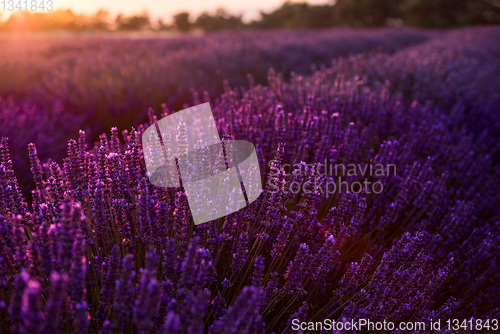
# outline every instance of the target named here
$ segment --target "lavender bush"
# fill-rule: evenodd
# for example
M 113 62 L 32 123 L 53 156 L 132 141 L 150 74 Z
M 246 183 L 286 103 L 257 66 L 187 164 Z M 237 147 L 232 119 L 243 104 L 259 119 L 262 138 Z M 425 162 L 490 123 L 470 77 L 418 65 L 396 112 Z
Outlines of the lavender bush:
M 193 88 L 205 91 L 214 96 L 223 92 L 224 80 L 234 87 L 247 86 L 247 74 L 252 73 L 255 83 L 262 84 L 266 83 L 267 71 L 271 66 L 288 76 L 290 72 L 307 73 L 311 63 L 329 63 L 332 58 L 378 50 L 391 53 L 407 46 L 424 42 L 441 33 L 412 29 L 394 30 L 390 29 L 366 30 L 342 29 L 326 29 L 313 31 L 306 30 L 228 33 L 216 33 L 201 37 L 187 36 L 178 38 L 139 40 L 90 38 L 86 39 L 52 38 L 28 39 L 2 39 L 3 46 L 0 52 L 0 95 L 5 96 L 11 94 L 18 98 L 27 98 L 51 108 L 55 99 L 60 100 L 68 113 L 87 116 L 88 125 L 97 126 L 99 131 L 107 131 L 111 127 L 128 128 L 146 120 L 143 114 L 137 111 L 152 107 L 159 108 L 163 102 L 170 108 L 181 108 L 189 99 Z
M 51 158 L 61 162 L 65 153 L 65 143 L 80 129 L 84 129 L 91 141 L 97 140 L 99 134 L 115 126 L 121 129 L 130 128 L 147 120 L 147 113 L 139 112 L 150 107 L 160 108 L 163 103 L 169 108 L 179 110 L 190 101 L 193 88 L 202 90 L 199 95 L 218 96 L 227 85 L 248 87 L 247 73 L 252 73 L 251 83 L 266 84 L 268 68 L 272 67 L 289 77 L 290 72 L 309 73 L 311 62 L 328 64 L 332 58 L 376 51 L 392 53 L 402 48 L 427 41 L 441 33 L 412 29 L 394 30 L 390 29 L 364 30 L 342 29 L 325 29 L 316 31 L 307 30 L 229 33 L 218 33 L 200 37 L 189 36 L 177 38 L 142 40 L 114 39 L 27 38 L 26 40 L 0 37 L 0 89 L 2 120 L 0 124 L 0 134 L 11 139 L 14 167 L 23 173 L 18 176 L 21 189 L 28 199 L 32 185 L 30 181 L 26 161 L 26 145 L 30 142 L 37 143 L 41 161 Z M 27 122 L 34 125 L 27 131 Z M 11 114 L 27 115 L 18 118 Z
M 72 115 L 65 111 L 60 101 L 55 100 L 51 107 L 43 107 L 27 101 L 19 101 L 11 97 L 5 98 L 0 97 L 0 128 L 1 136 L 11 139 L 9 142 L 2 140 L 1 145 L 10 146 L 11 158 L 11 163 L 14 169 L 20 172 L 17 175 L 20 187 L 25 196 L 29 194 L 33 185 L 33 179 L 29 172 L 28 155 L 26 148 L 29 143 L 36 143 L 40 149 L 38 153 L 40 158 L 44 161 L 51 159 L 58 159 L 63 152 L 65 152 L 67 140 L 73 136 L 74 132 L 74 127 L 86 128 L 84 115 Z
M 61 163 L 39 160 L 36 142 L 27 147 L 33 180 L 32 203 L 27 203 L 20 190 L 6 138 L 0 147 L 0 288 L 0 329 L 6 333 L 294 333 L 292 320 L 311 321 L 353 319 L 429 322 L 438 319 L 499 319 L 500 285 L 499 255 L 500 197 L 496 186 L 500 180 L 498 126 L 498 58 L 500 48 L 487 38 L 499 37 L 498 28 L 477 28 L 448 33 L 445 40 L 433 41 L 400 51 L 393 55 L 356 56 L 336 59 L 331 66 L 314 67 L 311 75 L 292 73 L 289 80 L 272 68 L 267 73 L 267 86 L 250 81 L 248 90 L 227 86 L 216 100 L 194 93 L 191 103 L 210 102 L 221 136 L 253 142 L 257 148 L 265 192 L 246 208 L 221 219 L 194 226 L 183 189 L 153 187 L 147 180 L 140 139 L 143 131 L 157 119 L 173 112 L 165 106 L 160 110 L 149 109 L 149 122 L 120 132 L 115 126 L 92 146 L 84 130 L 67 144 L 67 156 Z M 318 164 L 326 159 L 337 164 L 372 163 L 397 165 L 397 174 L 383 178 L 384 192 L 337 192 L 329 195 L 305 182 L 321 177 Z M 283 176 L 284 164 L 308 164 L 308 175 Z M 296 194 L 285 191 L 293 180 L 303 189 Z M 367 176 L 351 175 L 346 181 L 360 181 Z M 463 330 L 442 333 L 489 332 Z

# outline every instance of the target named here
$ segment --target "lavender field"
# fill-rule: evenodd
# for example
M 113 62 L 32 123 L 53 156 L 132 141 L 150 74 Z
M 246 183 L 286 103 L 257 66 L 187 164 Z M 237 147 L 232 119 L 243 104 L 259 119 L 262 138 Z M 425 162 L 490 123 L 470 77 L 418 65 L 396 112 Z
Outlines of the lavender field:
M 0 39 L 0 296 L 0 332 L 21 334 L 70 333 L 221 333 L 495 333 L 500 327 L 500 65 L 500 27 L 479 27 L 444 31 L 409 29 L 341 29 L 219 33 L 206 36 L 140 40 L 102 39 Z M 159 188 L 148 183 L 141 142 L 143 130 L 170 113 L 209 101 L 222 138 L 250 141 L 256 148 L 265 192 L 246 208 L 218 220 L 195 226 L 182 188 Z M 326 193 L 319 184 L 336 180 L 336 176 L 320 174 L 320 164 L 326 160 L 339 164 L 395 165 L 398 173 L 378 175 L 344 175 L 349 184 L 367 182 L 384 184 L 382 193 L 364 190 Z M 297 331 L 295 322 L 321 322 L 326 319 L 345 322 L 363 319 L 397 324 L 395 329 L 334 330 L 307 326 Z M 423 322 L 426 329 L 399 330 L 398 323 Z M 288 165 L 301 165 L 308 173 L 291 175 Z M 441 330 L 431 329 L 431 322 L 441 319 Z M 300 192 L 289 192 L 291 183 L 299 186 Z

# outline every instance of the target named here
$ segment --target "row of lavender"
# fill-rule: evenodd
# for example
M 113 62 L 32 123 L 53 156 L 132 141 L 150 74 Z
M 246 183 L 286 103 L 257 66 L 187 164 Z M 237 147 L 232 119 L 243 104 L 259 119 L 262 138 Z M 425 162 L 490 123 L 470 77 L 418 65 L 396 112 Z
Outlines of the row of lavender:
M 5 100 L 12 96 L 17 103 L 0 102 L 0 109 L 4 110 L 6 122 L 0 122 L 0 135 L 10 137 L 13 154 L 21 154 L 13 160 L 23 192 L 27 197 L 32 186 L 27 167 L 26 145 L 30 142 L 39 144 L 39 153 L 42 160 L 50 158 L 61 161 L 65 153 L 64 144 L 80 129 L 84 129 L 91 140 L 97 140 L 99 134 L 115 126 L 121 129 L 130 128 L 147 120 L 145 111 L 149 107 L 159 108 L 164 102 L 171 108 L 178 110 L 190 99 L 192 88 L 207 91 L 212 97 L 222 93 L 224 80 L 234 87 L 248 86 L 247 73 L 252 73 L 256 83 L 265 84 L 268 69 L 272 67 L 288 76 L 292 70 L 302 74 L 310 72 L 310 63 L 327 64 L 334 58 L 367 52 L 381 51 L 391 53 L 407 46 L 424 42 L 440 34 L 416 29 L 393 30 L 389 29 L 369 30 L 339 29 L 278 31 L 230 33 L 218 33 L 200 37 L 190 36 L 167 39 L 135 40 L 131 39 L 65 38 L 38 38 L 14 39 L 2 38 L 0 42 L 0 95 Z M 11 114 L 20 114 L 21 121 L 26 113 L 44 113 L 36 118 L 35 127 L 29 127 Z M 57 124 L 58 131 L 49 131 Z M 60 108 L 65 111 L 61 117 Z
M 305 30 L 258 31 L 237 33 L 225 32 L 198 37 L 186 36 L 180 38 L 143 40 L 90 38 L 86 39 L 3 39 L 0 54 L 0 95 L 13 94 L 20 97 L 28 96 L 37 102 L 48 101 L 51 106 L 53 99 L 60 99 L 71 112 L 88 114 L 93 121 L 100 119 L 107 128 L 117 125 L 129 127 L 147 119 L 133 113 L 151 106 L 158 107 L 164 102 L 170 107 L 180 108 L 190 96 L 190 88 L 200 87 L 212 94 L 221 94 L 223 80 L 236 87 L 247 84 L 246 73 L 252 73 L 258 83 L 265 83 L 267 70 L 271 67 L 287 75 L 292 71 L 307 73 L 311 63 L 329 63 L 332 58 L 376 51 L 392 53 L 405 47 L 421 43 L 441 34 L 417 29 L 381 29 L 375 30 L 326 29 L 313 31 Z
M 499 37 L 494 29 L 478 29 L 449 36 L 446 47 L 433 42 L 389 56 L 348 58 L 334 62 L 331 68 L 318 68 L 310 77 L 293 74 L 288 82 L 273 70 L 268 72 L 268 86 L 254 85 L 244 92 L 225 86 L 225 92 L 211 104 L 221 135 L 252 141 L 256 146 L 267 191 L 246 209 L 222 219 L 194 227 L 182 189 L 161 189 L 148 184 L 142 159 L 141 132 L 156 119 L 172 112 L 165 106 L 160 113 L 149 112 L 150 122 L 122 135 L 114 127 L 109 137 L 102 135 L 98 144 L 90 147 L 84 131 L 68 144 L 68 156 L 60 166 L 56 162 L 40 163 L 34 144 L 28 148 L 35 187 L 31 206 L 22 197 L 14 174 L 6 140 L 2 140 L 0 176 L 2 221 L 0 227 L 1 329 L 7 333 L 250 333 L 293 332 L 291 320 L 356 319 L 366 318 L 376 321 L 425 321 L 453 318 L 500 318 L 499 232 L 498 160 L 498 105 L 487 103 L 498 98 L 494 89 L 499 66 L 494 59 L 500 50 L 485 37 Z M 397 165 L 397 175 L 383 177 L 383 193 L 338 193 L 327 195 L 306 181 L 329 181 L 330 175 L 321 177 L 315 167 L 305 176 L 269 175 L 269 165 L 275 170 L 292 163 L 322 163 L 325 159 L 340 164 L 372 163 Z M 284 191 L 292 181 L 305 191 L 295 194 Z M 471 119 L 487 119 L 484 127 L 473 126 Z M 193 104 L 209 100 L 194 93 Z M 351 175 L 346 181 L 360 181 L 367 176 Z

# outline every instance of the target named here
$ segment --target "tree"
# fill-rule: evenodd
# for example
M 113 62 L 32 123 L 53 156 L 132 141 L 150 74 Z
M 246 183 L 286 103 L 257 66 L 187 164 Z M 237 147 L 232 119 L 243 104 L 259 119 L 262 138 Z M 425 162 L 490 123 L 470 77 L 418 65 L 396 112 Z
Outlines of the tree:
M 403 0 L 399 1 L 395 0 L 338 0 L 334 7 L 334 11 L 335 23 L 340 25 L 373 26 L 382 26 L 395 19 L 400 20 L 407 25 L 423 27 L 441 28 L 454 27 L 476 24 L 500 23 L 500 0 Z
M 361 26 L 385 26 L 388 19 L 397 19 L 401 18 L 400 8 L 398 4 L 405 1 L 391 0 L 339 0 L 334 7 L 334 17 L 336 25 Z
M 206 12 L 202 13 L 196 20 L 194 25 L 199 28 L 207 32 L 221 30 L 236 30 L 240 29 L 244 27 L 244 23 L 242 21 L 242 16 L 235 16 L 231 15 L 221 8 L 219 8 L 213 16 Z
M 102 31 L 109 30 L 109 17 L 108 19 L 109 12 L 103 9 L 99 9 L 94 15 L 90 17 L 90 29 L 95 30 Z
M 148 12 L 144 12 L 141 14 L 137 14 L 129 17 L 125 17 L 120 13 L 116 18 L 117 30 L 126 31 L 133 31 L 144 30 L 150 28 L 150 18 Z
M 305 3 L 294 3 L 287 1 L 279 8 L 268 14 L 261 12 L 261 20 L 253 23 L 254 26 L 262 28 L 305 28 L 310 27 L 314 28 L 325 27 L 334 25 L 332 6 L 325 5 L 323 6 L 312 6 Z
M 177 30 L 182 32 L 186 32 L 190 30 L 192 25 L 189 19 L 189 13 L 185 12 L 182 12 L 175 15 L 174 16 L 174 26 Z
M 402 10 L 405 23 L 414 26 L 440 28 L 461 26 L 477 24 L 500 23 L 500 2 L 496 0 L 406 0 L 402 6 Z

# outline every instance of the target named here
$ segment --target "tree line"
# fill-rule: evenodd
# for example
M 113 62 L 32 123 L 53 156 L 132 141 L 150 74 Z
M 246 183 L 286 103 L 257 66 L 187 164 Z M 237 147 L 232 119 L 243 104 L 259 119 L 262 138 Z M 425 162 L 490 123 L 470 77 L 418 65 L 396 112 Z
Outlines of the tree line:
M 99 10 L 93 15 L 77 15 L 70 10 L 62 10 L 45 13 L 15 12 L 6 22 L 0 23 L 0 31 L 41 31 L 60 30 L 83 31 L 170 31 L 187 32 L 197 30 L 209 32 L 223 30 L 262 29 L 297 28 L 318 28 L 336 26 L 370 27 L 391 26 L 413 26 L 431 28 L 447 28 L 471 25 L 500 23 L 500 0 L 338 0 L 332 5 L 315 5 L 287 1 L 274 11 L 267 13 L 261 12 L 260 19 L 247 23 L 243 22 L 242 15 L 233 15 L 221 8 L 212 13 L 205 12 L 194 18 L 187 12 L 182 12 L 173 16 L 172 23 L 165 23 L 162 19 L 154 22 L 146 11 L 128 16 L 120 14 L 113 19 L 106 10 Z

